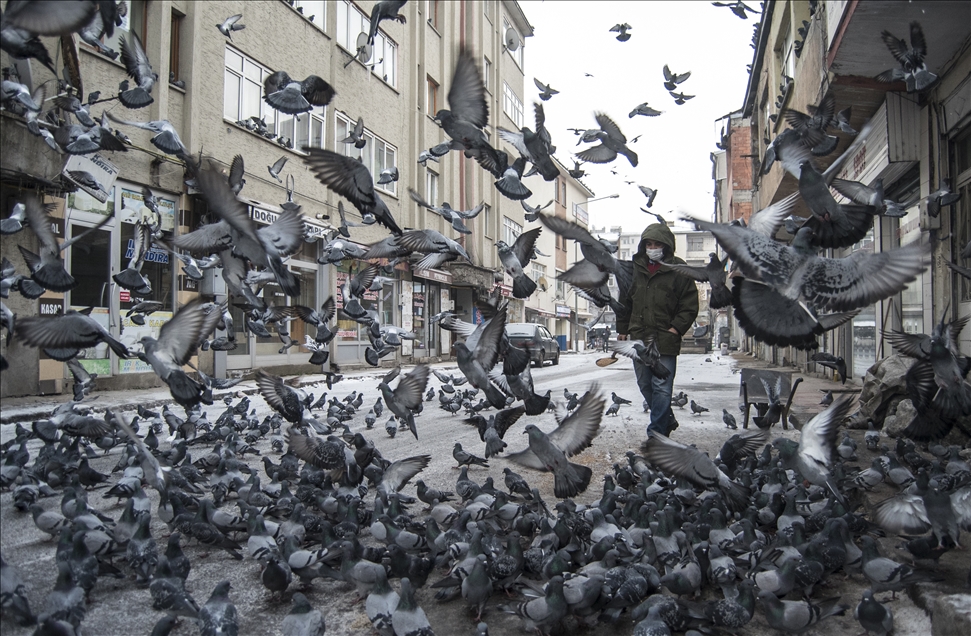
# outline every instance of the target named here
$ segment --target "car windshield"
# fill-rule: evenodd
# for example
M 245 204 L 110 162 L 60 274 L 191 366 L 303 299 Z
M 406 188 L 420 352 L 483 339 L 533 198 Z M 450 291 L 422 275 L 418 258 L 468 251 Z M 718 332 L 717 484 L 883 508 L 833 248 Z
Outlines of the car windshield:
M 509 336 L 531 336 L 535 333 L 536 326 L 532 324 L 519 323 L 521 324 L 514 324 L 506 325 L 506 331 Z

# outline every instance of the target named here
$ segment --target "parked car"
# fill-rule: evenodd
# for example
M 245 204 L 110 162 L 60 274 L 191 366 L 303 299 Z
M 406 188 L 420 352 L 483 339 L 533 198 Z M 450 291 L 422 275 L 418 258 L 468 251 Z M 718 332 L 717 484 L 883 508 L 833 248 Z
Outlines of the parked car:
M 534 323 L 515 323 L 506 325 L 505 330 L 511 344 L 529 351 L 531 359 L 537 367 L 542 367 L 544 362 L 548 360 L 554 365 L 558 365 L 560 354 L 559 343 L 551 333 L 542 325 Z

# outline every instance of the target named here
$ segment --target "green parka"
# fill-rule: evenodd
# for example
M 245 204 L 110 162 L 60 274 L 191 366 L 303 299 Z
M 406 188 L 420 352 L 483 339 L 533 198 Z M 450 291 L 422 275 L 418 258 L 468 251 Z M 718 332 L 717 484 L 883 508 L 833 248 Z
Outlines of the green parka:
M 617 313 L 616 327 L 619 334 L 627 334 L 632 339 L 644 340 L 653 335 L 661 355 L 676 355 L 680 353 L 682 337 L 691 329 L 699 311 L 698 293 L 694 280 L 670 270 L 659 269 L 652 274 L 648 269 L 649 260 L 646 254 L 644 242 L 649 239 L 666 245 L 664 263 L 685 263 L 674 255 L 675 243 L 674 235 L 666 225 L 658 223 L 648 226 L 642 233 L 637 252 L 633 258 L 634 268 L 633 282 L 626 298 L 619 299 L 627 310 Z M 672 327 L 677 331 L 679 336 L 667 330 Z

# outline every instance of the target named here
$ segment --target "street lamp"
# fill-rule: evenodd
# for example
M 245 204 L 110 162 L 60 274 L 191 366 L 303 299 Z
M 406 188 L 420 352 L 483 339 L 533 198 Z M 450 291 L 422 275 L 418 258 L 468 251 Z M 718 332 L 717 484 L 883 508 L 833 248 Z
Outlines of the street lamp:
M 574 345 L 575 351 L 579 352 L 579 330 L 578 295 L 575 289 L 574 292 Z M 575 223 L 579 220 L 576 210 L 582 206 L 588 206 L 590 203 L 606 199 L 614 199 L 619 198 L 620 194 L 613 194 L 588 200 L 581 204 L 575 204 L 573 212 Z M 578 261 L 578 248 L 576 240 L 574 246 L 574 266 Z M 588 210 L 584 210 L 587 214 L 587 226 L 589 223 L 589 215 Z

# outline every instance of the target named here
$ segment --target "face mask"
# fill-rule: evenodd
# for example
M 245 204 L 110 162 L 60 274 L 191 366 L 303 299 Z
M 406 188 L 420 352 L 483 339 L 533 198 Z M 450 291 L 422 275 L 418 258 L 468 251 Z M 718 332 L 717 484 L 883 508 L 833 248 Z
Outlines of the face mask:
M 660 262 L 663 258 L 664 251 L 663 248 L 658 248 L 656 249 L 646 249 L 646 254 L 650 260 L 656 262 Z

